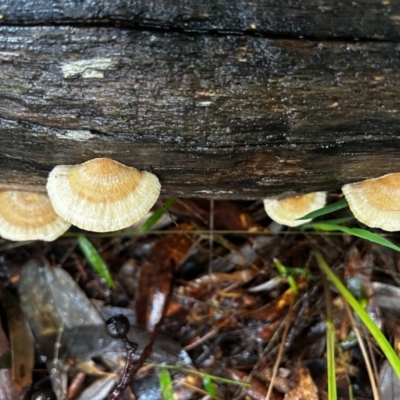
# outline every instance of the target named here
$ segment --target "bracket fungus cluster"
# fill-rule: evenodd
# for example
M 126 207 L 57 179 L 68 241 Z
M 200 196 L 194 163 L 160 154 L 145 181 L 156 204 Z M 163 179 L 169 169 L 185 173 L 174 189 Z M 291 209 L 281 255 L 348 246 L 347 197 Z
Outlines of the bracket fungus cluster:
M 391 173 L 378 178 L 370 179 L 359 182 L 343 185 L 342 191 L 349 205 L 349 207 L 357 220 L 371 228 L 379 228 L 391 232 L 396 231 L 400 231 L 400 173 Z M 326 200 L 326 192 L 316 192 L 304 195 L 296 196 L 282 200 L 268 199 L 264 199 L 264 204 L 265 210 L 271 219 L 278 223 L 292 227 L 298 226 L 311 221 L 311 219 L 299 220 L 302 216 L 325 206 Z
M 51 172 L 48 178 L 47 187 L 48 197 L 46 194 L 17 191 L 0 191 L 0 237 L 11 240 L 39 240 L 52 241 L 64 233 L 72 224 L 82 229 L 98 232 L 114 231 L 128 227 L 143 218 L 158 199 L 161 187 L 158 178 L 153 174 L 146 172 L 142 172 L 107 158 L 97 158 L 78 165 L 66 165 L 56 166 Z
M 0 191 L 0 237 L 11 240 L 39 240 L 52 241 L 64 233 L 72 224 L 82 229 L 97 232 L 108 232 L 126 228 L 143 218 L 155 203 L 160 195 L 161 186 L 157 177 L 149 172 L 141 171 L 107 158 L 97 158 L 78 165 L 58 165 L 50 172 L 46 186 L 48 194 L 13 191 Z M 344 185 L 342 190 L 355 217 L 367 226 L 392 231 L 400 231 L 400 173 L 393 173 L 381 177 L 360 182 Z M 271 199 L 264 199 L 265 210 L 271 219 L 280 224 L 295 227 L 311 221 L 298 219 L 326 205 L 326 192 L 314 192 L 281 200 Z
M 354 216 L 361 222 L 370 227 L 376 228 L 380 228 L 387 231 L 400 231 L 400 173 L 392 173 L 381 177 L 367 180 L 360 182 L 344 185 L 342 191 Z
M 274 221 L 280 224 L 295 227 L 310 222 L 311 219 L 300 220 L 298 219 L 316 210 L 325 206 L 326 202 L 326 192 L 315 192 L 303 195 L 299 195 L 281 200 L 271 199 L 264 199 L 264 208 L 269 217 Z

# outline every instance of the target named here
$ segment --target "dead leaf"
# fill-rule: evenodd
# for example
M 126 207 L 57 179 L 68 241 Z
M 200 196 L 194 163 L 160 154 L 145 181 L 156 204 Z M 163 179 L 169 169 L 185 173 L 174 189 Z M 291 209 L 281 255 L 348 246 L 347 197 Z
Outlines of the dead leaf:
M 30 388 L 32 381 L 32 376 L 34 364 L 34 343 L 32 335 L 19 306 L 18 299 L 14 293 L 7 289 L 3 289 L 0 293 L 1 302 L 5 311 L 11 345 L 12 372 L 14 381 L 17 387 L 24 389 Z
M 284 400 L 319 400 L 318 393 L 318 389 L 315 384 L 307 367 L 304 366 L 300 363 L 298 363 L 294 370 L 294 373 L 290 387 L 291 387 L 289 392 L 285 394 Z
M 152 329 L 160 318 L 162 313 L 166 294 L 167 295 L 173 274 L 182 261 L 186 256 L 193 243 L 192 238 L 186 232 L 192 230 L 192 226 L 188 224 L 183 224 L 175 228 L 179 233 L 166 235 L 160 238 L 149 254 L 148 259 L 149 261 L 142 265 L 135 305 L 138 325 Z

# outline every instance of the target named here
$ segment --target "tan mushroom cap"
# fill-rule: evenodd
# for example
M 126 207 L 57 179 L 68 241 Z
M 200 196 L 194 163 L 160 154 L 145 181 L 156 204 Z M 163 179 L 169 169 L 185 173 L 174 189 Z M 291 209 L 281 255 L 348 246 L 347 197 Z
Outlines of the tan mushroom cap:
M 400 231 L 400 173 L 392 173 L 381 177 L 360 182 L 344 185 L 342 190 L 353 214 L 359 221 L 372 228 L 380 228 L 387 231 Z
M 126 228 L 144 217 L 158 199 L 160 192 L 161 186 L 157 177 L 151 173 L 139 171 L 107 158 L 97 158 L 75 166 L 63 165 L 55 167 L 49 175 L 47 183 L 47 190 L 53 206 L 57 214 L 67 221 L 82 229 L 97 232 L 107 232 Z
M 264 208 L 269 217 L 274 221 L 280 224 L 295 227 L 310 222 L 312 219 L 298 220 L 298 219 L 313 211 L 317 210 L 325 206 L 326 202 L 326 192 L 314 192 L 303 195 L 299 195 L 281 200 L 271 199 L 264 199 Z
M 6 239 L 17 241 L 28 240 L 36 240 L 53 241 L 69 229 L 70 225 L 56 214 L 46 194 L 17 191 L 0 191 L 0 236 Z

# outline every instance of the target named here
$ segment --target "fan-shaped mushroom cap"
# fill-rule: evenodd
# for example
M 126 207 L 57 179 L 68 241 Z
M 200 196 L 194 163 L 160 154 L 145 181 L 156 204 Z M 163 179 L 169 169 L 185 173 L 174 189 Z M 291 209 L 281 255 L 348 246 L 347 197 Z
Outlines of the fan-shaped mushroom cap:
M 54 240 L 70 228 L 70 224 L 62 219 L 55 213 L 47 195 L 40 193 L 36 193 L 17 191 L 0 191 L 0 234 L 3 238 L 16 241 L 29 240 L 39 240 L 50 241 Z
M 342 190 L 353 214 L 359 221 L 370 227 L 383 229 L 387 231 L 400 231 L 400 173 L 392 173 L 381 177 L 360 182 L 344 185 Z
M 150 209 L 158 199 L 161 187 L 158 178 L 153 174 L 146 172 L 142 172 L 107 158 L 97 158 L 75 166 L 63 165 L 55 167 L 49 175 L 47 183 L 47 190 L 51 201 L 56 213 L 69 222 L 83 229 L 98 232 L 114 231 L 128 227 L 142 218 Z
M 264 208 L 269 217 L 274 221 L 280 224 L 295 227 L 310 222 L 311 219 L 301 220 L 297 220 L 309 213 L 325 206 L 326 202 L 326 192 L 315 192 L 303 195 L 299 195 L 281 200 L 271 199 L 264 199 Z

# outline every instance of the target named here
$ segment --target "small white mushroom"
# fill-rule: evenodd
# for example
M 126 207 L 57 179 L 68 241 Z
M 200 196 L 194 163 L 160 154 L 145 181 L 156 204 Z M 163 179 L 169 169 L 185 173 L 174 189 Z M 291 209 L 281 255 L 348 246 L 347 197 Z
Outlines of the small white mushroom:
M 280 224 L 295 227 L 310 222 L 312 219 L 300 220 L 298 219 L 313 211 L 317 210 L 325 206 L 326 202 L 326 192 L 315 192 L 303 195 L 299 195 L 281 200 L 271 199 L 264 199 L 264 208 L 269 217 L 274 221 Z
M 35 193 L 19 191 L 2 191 L 0 194 L 0 234 L 3 238 L 16 241 L 31 240 L 36 240 L 53 241 L 69 229 L 70 224 L 61 218 L 55 213 L 47 195 L 40 193 Z
M 387 231 L 400 231 L 400 173 L 392 173 L 381 177 L 360 182 L 344 185 L 342 191 L 354 216 L 361 222 L 370 227 L 375 228 L 380 228 Z
M 47 190 L 54 209 L 63 219 L 82 229 L 97 232 L 105 232 L 118 230 L 128 227 L 142 218 L 151 208 L 158 199 L 161 187 L 158 178 L 149 172 L 142 172 L 107 158 L 97 158 L 76 166 L 64 165 L 55 167 L 49 175 L 47 183 Z

